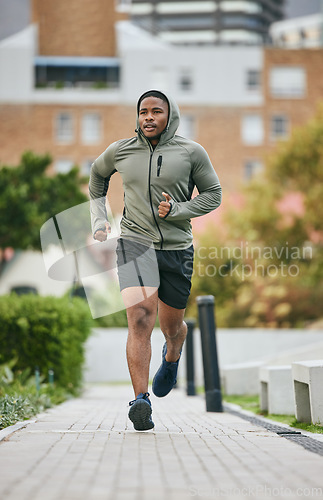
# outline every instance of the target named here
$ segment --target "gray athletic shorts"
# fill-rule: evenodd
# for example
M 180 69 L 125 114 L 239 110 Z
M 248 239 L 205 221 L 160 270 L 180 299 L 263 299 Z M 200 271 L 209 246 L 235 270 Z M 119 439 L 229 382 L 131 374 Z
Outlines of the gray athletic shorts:
M 166 304 L 177 309 L 183 309 L 186 307 L 191 288 L 191 280 L 193 269 L 194 248 L 192 244 L 188 249 L 180 250 L 155 250 L 144 245 L 136 241 L 120 238 L 117 245 L 117 261 L 120 290 L 130 287 L 138 286 L 153 287 L 158 288 L 158 297 Z

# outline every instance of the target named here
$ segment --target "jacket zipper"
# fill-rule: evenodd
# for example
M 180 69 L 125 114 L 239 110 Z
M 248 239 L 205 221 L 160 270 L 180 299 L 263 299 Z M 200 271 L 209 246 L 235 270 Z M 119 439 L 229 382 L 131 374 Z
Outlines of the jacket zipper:
M 162 164 L 162 157 L 161 154 L 158 158 L 157 163 L 157 177 L 161 176 L 160 175 L 161 168 Z
M 160 249 L 164 248 L 163 247 L 163 236 L 157 221 L 156 218 L 153 207 L 151 192 L 151 177 L 152 163 L 153 151 L 150 152 L 149 169 L 148 187 L 149 191 L 149 197 L 151 209 L 154 220 L 155 223 L 157 228 L 160 235 L 161 240 L 161 244 Z M 162 158 L 161 156 L 158 158 Z

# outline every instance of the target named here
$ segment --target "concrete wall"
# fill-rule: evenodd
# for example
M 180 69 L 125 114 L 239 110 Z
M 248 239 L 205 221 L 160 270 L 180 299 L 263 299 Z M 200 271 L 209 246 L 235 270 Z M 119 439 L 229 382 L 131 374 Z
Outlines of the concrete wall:
M 9 102 L 18 103 L 29 99 L 34 85 L 34 76 L 33 59 L 36 48 L 36 36 L 37 30 L 33 25 L 18 33 L 0 42 L 0 102 Z
M 244 363 L 260 361 L 265 362 L 270 358 L 298 349 L 323 342 L 323 331 L 253 329 L 218 329 L 217 334 L 217 347 L 219 364 L 221 369 L 228 365 L 232 366 Z M 126 361 L 125 352 L 127 329 L 94 329 L 92 335 L 88 340 L 86 346 L 86 359 L 85 380 L 89 382 L 100 382 L 123 381 L 129 380 L 129 376 Z M 160 329 L 155 329 L 152 336 L 152 350 L 151 373 L 152 378 L 159 365 L 161 360 L 161 351 L 164 340 Z M 197 385 L 203 385 L 203 371 L 200 336 L 199 329 L 194 330 L 194 354 Z M 186 361 L 184 348 L 182 360 L 179 367 L 179 379 L 185 380 L 185 365 Z

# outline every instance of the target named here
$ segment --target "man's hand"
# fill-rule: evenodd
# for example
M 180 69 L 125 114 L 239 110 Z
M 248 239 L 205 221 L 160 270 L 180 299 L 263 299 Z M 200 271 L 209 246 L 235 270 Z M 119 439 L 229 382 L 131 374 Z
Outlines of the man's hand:
M 163 192 L 162 195 L 165 197 L 166 201 L 163 201 L 159 203 L 158 209 L 159 217 L 164 218 L 167 216 L 171 209 L 171 202 L 170 204 L 171 198 L 167 193 Z
M 96 231 L 95 236 L 94 234 L 94 239 L 99 241 L 102 242 L 106 240 L 109 233 L 111 233 L 111 227 L 109 223 L 107 221 L 105 224 L 105 230 L 100 230 Z

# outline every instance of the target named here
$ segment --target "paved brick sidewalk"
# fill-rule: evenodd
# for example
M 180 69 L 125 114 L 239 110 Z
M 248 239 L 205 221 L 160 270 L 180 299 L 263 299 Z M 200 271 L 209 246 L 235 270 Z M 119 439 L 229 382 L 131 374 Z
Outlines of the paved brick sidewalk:
M 82 398 L 69 401 L 43 414 L 34 422 L 6 437 L 0 444 L 0 500 L 178 500 L 194 498 L 260 499 L 267 498 L 323 498 L 323 458 L 286 439 L 228 413 L 206 413 L 204 399 L 200 397 L 187 397 L 180 389 L 174 390 L 166 398 L 158 399 L 152 396 L 155 430 L 146 432 L 136 432 L 127 418 L 127 403 L 132 397 L 131 386 L 102 386 L 89 387 Z

